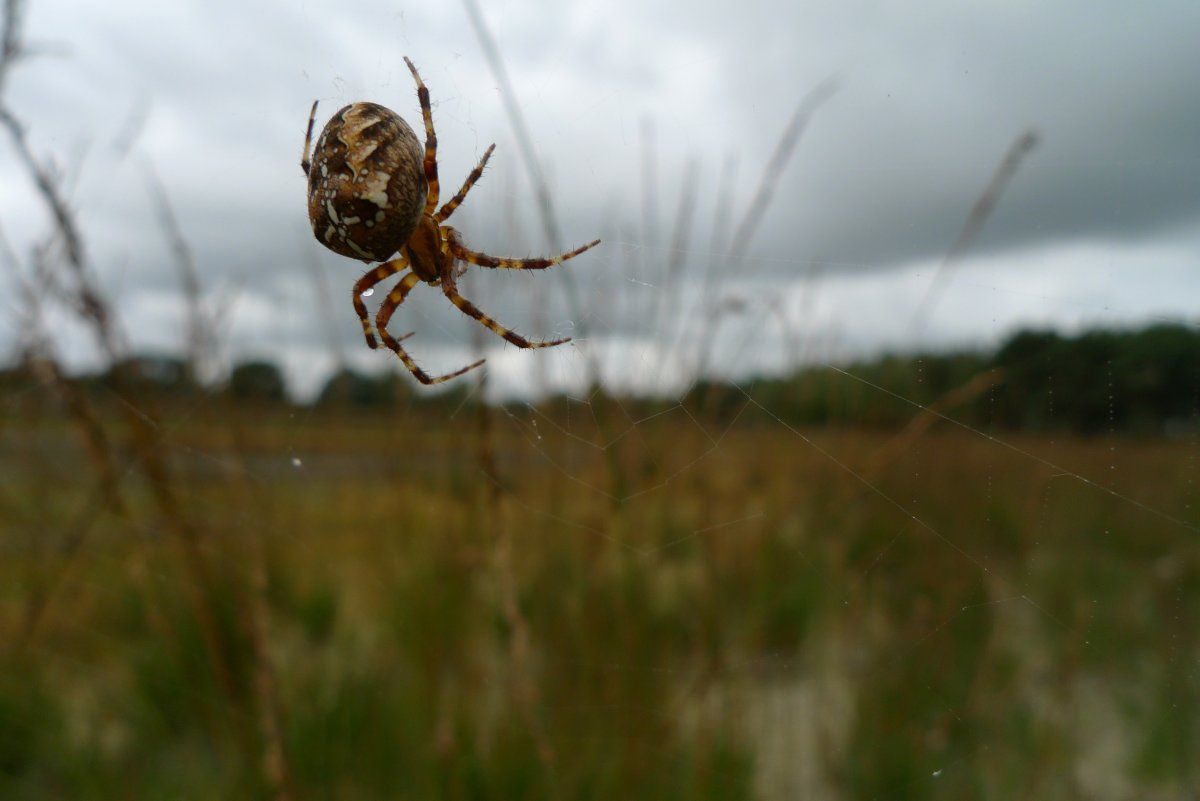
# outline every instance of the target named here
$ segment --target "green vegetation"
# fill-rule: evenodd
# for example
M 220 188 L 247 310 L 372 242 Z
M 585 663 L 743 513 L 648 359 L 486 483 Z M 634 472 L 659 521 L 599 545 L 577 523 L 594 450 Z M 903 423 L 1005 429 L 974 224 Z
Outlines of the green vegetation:
M 694 395 L 648 419 L 624 405 L 570 402 L 499 409 L 416 402 L 399 386 L 392 406 L 348 392 L 308 409 L 234 400 L 235 394 L 136 396 L 166 460 L 159 472 L 140 469 L 121 401 L 96 388 L 93 417 L 111 441 L 118 490 L 109 492 L 93 439 L 36 392 L 4 389 L 0 460 L 0 798 L 506 799 L 973 798 L 1182 797 L 1200 782 L 1200 675 L 1200 574 L 1197 440 L 1104 434 L 1143 423 L 1137 413 L 1103 414 L 1097 438 L 1002 433 L 1009 448 L 947 423 L 916 429 L 921 410 L 844 375 L 825 371 L 827 418 L 848 407 L 863 426 L 784 428 L 814 406 L 786 406 L 786 383 Z M 1104 386 L 1126 373 L 1125 341 L 1018 337 L 993 359 L 923 358 L 916 377 L 895 360 L 880 362 L 870 382 L 927 405 L 996 365 L 1007 375 L 947 414 L 989 412 L 998 426 L 1050 408 L 1036 398 L 1039 375 L 1057 382 L 1049 425 L 1073 426 L 1062 367 L 1046 368 L 1049 353 L 1095 348 Z M 1157 368 L 1141 371 L 1145 395 L 1123 386 L 1115 397 L 1157 403 Z M 879 412 L 852 404 L 873 395 Z
M 1087 434 L 1126 432 L 1162 435 L 1194 426 L 1200 410 L 1200 328 L 1181 324 L 1160 324 L 1132 331 L 1096 330 L 1069 337 L 1048 331 L 1022 331 L 1008 338 L 993 354 L 961 353 L 895 356 L 849 365 L 842 370 L 825 367 L 805 370 L 783 380 L 759 380 L 744 387 L 792 424 L 901 425 L 913 415 L 914 404 L 931 405 L 992 370 L 995 376 L 957 408 L 955 417 L 974 426 L 1046 432 L 1065 431 Z M 727 393 L 719 386 L 697 388 L 700 395 L 721 397 L 727 408 L 736 408 L 742 395 Z
M 1200 328 L 1166 323 L 1130 331 L 1094 330 L 1070 337 L 1047 331 L 1021 331 L 1008 338 L 992 353 L 966 352 L 885 356 L 840 367 L 824 366 L 803 369 L 788 377 L 752 380 L 739 389 L 717 382 L 698 382 L 684 402 L 729 418 L 751 394 L 787 424 L 894 427 L 906 424 L 921 407 L 932 406 L 938 411 L 950 400 L 955 419 L 975 427 L 1039 432 L 1180 434 L 1193 427 L 1200 412 Z M 239 401 L 282 404 L 287 398 L 284 376 L 276 366 L 259 360 L 237 364 L 224 385 L 207 389 L 193 381 L 185 361 L 167 355 L 131 358 L 84 382 L 100 398 L 120 384 L 139 397 L 150 395 L 168 400 L 224 393 Z M 475 399 L 462 383 L 430 396 L 415 392 L 411 380 L 395 372 L 372 376 L 344 368 L 329 378 L 313 403 L 323 409 L 393 409 L 400 405 L 470 405 Z M 0 387 L 32 392 L 38 382 L 32 374 L 17 369 L 0 372 Z M 643 415 L 671 405 L 639 398 L 620 398 L 620 404 Z M 570 400 L 550 398 L 542 406 L 566 411 Z

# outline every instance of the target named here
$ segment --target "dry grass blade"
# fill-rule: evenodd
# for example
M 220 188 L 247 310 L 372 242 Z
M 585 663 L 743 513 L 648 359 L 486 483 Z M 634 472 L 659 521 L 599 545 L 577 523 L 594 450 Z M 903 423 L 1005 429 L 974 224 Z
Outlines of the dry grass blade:
M 23 4 L 22 0 L 6 0 L 2 11 L 0 35 L 0 98 L 2 98 L 8 73 L 11 68 L 19 58 L 21 54 L 19 35 L 22 8 Z
M 500 94 L 524 163 L 534 190 L 546 235 L 552 248 L 557 251 L 563 250 L 562 239 L 548 184 L 544 172 L 535 152 L 528 126 L 505 67 L 499 48 L 487 25 L 475 0 L 464 0 L 464 4 L 490 67 L 499 86 Z
M 969 403 L 1003 382 L 1004 375 L 1001 369 L 990 369 L 977 374 L 964 384 L 946 393 L 915 414 L 905 426 L 882 446 L 873 453 L 860 474 L 869 481 L 873 481 L 913 445 L 940 420 L 940 416 Z M 861 486 L 855 490 L 861 492 Z
M 718 266 L 723 263 L 727 250 L 734 204 L 734 188 L 737 170 L 737 156 L 728 153 L 723 162 L 719 178 L 714 207 L 713 218 L 710 228 L 710 240 L 707 262 L 701 284 L 701 295 L 704 301 L 703 308 L 696 311 L 690 310 L 686 312 L 689 316 L 698 315 L 703 316 L 711 306 Z M 674 345 L 671 350 L 673 361 L 678 361 L 678 354 L 689 340 L 689 332 L 685 324 L 681 324 Z
M 945 257 L 915 311 L 910 326 L 910 332 L 917 333 L 931 315 L 956 264 L 973 243 L 994 210 L 1000 198 L 1026 156 L 1035 148 L 1038 142 L 1038 134 L 1032 130 L 1027 130 L 1015 139 L 981 195 L 973 206 L 959 235 Z
M 689 158 L 685 166 L 678 209 L 672 235 L 664 277 L 659 295 L 659 307 L 653 319 L 663 326 L 668 318 L 677 321 L 674 327 L 678 327 L 679 315 L 683 310 L 677 306 L 674 315 L 670 315 L 669 303 L 678 296 L 676 287 L 686 262 L 687 255 L 686 246 L 690 235 L 696 204 L 699 162 L 695 157 Z
M 802 98 L 784 130 L 765 168 L 754 195 L 734 234 L 726 255 L 725 267 L 729 271 L 735 271 L 744 259 L 754 235 L 774 198 L 780 177 L 794 153 L 800 139 L 817 110 L 836 93 L 839 84 L 831 76 L 821 82 Z M 710 269 L 709 280 L 705 288 L 706 301 L 703 316 L 706 326 L 694 372 L 693 381 L 701 380 L 707 371 L 714 348 L 719 319 L 728 308 L 728 299 L 718 298 L 714 290 L 715 270 Z M 711 400 L 710 395 L 714 390 L 710 388 L 705 403 Z
M 779 179 L 791 158 L 800 138 L 817 110 L 836 93 L 838 86 L 835 78 L 827 78 L 815 87 L 802 99 L 781 136 L 768 162 L 754 196 L 734 235 L 730 249 L 731 256 L 738 261 L 742 259 L 775 194 Z
M 201 297 L 202 292 L 194 255 L 184 235 L 167 193 L 152 163 L 147 165 L 147 179 L 155 204 L 158 218 L 180 276 L 187 313 L 185 350 L 187 354 L 188 368 L 191 380 L 197 380 L 203 375 L 206 362 L 211 353 L 214 338 L 208 321 L 203 311 Z
M 348 369 L 348 360 L 338 336 L 337 318 L 331 300 L 335 295 L 330 287 L 313 248 L 305 248 L 303 262 L 313 290 L 316 307 L 326 342 L 326 346 L 332 358 L 335 370 L 340 372 Z
M 24 125 L 6 108 L 0 105 L 0 123 L 9 133 L 20 160 L 25 166 L 54 219 L 55 228 L 65 252 L 66 263 L 75 281 L 73 302 L 83 317 L 88 320 L 105 354 L 114 362 L 123 348 L 107 306 L 90 273 L 84 246 L 73 214 L 51 170 L 37 158 L 30 146 Z
M 166 447 L 150 399 L 140 398 L 137 406 L 127 401 L 132 397 L 125 370 L 118 369 L 111 372 L 113 394 L 126 402 L 116 405 L 124 419 L 131 453 L 145 480 L 164 527 L 173 534 L 190 579 L 186 586 L 216 678 L 230 699 L 235 702 L 239 695 L 234 676 L 233 660 L 219 624 L 212 573 L 201 547 L 201 532 L 186 515 L 179 498 Z M 79 226 L 53 171 L 33 153 L 23 123 L 8 109 L 0 105 L 0 125 L 8 131 L 16 152 L 52 217 L 55 234 L 63 249 L 62 260 L 73 282 L 68 298 L 112 365 L 121 365 L 127 352 L 112 307 L 94 279 Z M 16 19 L 12 0 L 6 6 L 6 28 L 2 37 L 11 63 L 11 54 L 22 50 L 11 20 Z M 45 289 L 47 283 L 40 275 L 36 289 Z
M 652 250 L 658 245 L 657 230 L 658 213 L 657 196 L 657 173 L 658 155 L 656 151 L 655 126 L 652 118 L 647 116 L 642 119 L 640 129 L 642 168 L 642 218 L 641 233 L 643 246 Z
M 499 87 L 501 98 L 533 189 L 546 237 L 552 250 L 558 253 L 565 249 L 547 178 L 535 152 L 531 135 L 506 69 L 498 46 L 488 27 L 476 0 L 463 0 L 466 9 L 483 51 Z M 583 306 L 570 270 L 558 270 L 565 288 L 571 316 L 578 331 L 575 339 L 588 339 L 588 326 L 583 311 Z M 591 372 L 594 378 L 599 367 L 593 363 Z
M 121 487 L 122 468 L 108 432 L 86 394 L 64 374 L 54 354 L 52 345 L 44 330 L 41 299 L 34 286 L 21 272 L 16 256 L 0 230 L 0 259 L 16 285 L 20 302 L 19 330 L 24 340 L 22 347 L 24 364 L 36 380 L 59 402 L 67 418 L 77 430 L 84 450 L 96 474 L 94 487 L 64 529 L 58 549 L 61 556 L 60 566 L 48 576 L 31 586 L 20 624 L 20 630 L 11 639 L 16 652 L 24 651 L 35 639 L 38 628 L 61 585 L 74 567 L 82 546 L 103 510 L 123 519 L 128 513 Z

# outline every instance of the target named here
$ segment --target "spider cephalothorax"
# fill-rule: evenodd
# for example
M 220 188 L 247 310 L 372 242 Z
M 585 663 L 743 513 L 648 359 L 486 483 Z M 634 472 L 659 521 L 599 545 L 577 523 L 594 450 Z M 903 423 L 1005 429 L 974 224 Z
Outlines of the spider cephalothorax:
M 374 330 L 422 384 L 440 383 L 483 364 L 483 359 L 449 374 L 433 377 L 426 374 L 398 343 L 407 337 L 393 338 L 386 329 L 392 315 L 418 281 L 438 285 L 455 306 L 513 344 L 526 349 L 558 345 L 570 340 L 530 341 L 497 323 L 458 293 L 456 263 L 463 262 L 489 268 L 542 269 L 565 261 L 599 244 L 599 239 L 554 258 L 518 259 L 499 258 L 467 249 L 456 229 L 442 224 L 454 211 L 480 176 L 495 147 L 490 146 L 455 196 L 438 209 L 439 189 L 436 153 L 437 146 L 428 92 L 411 61 L 405 60 L 417 83 L 426 136 L 424 149 L 411 128 L 395 112 L 374 103 L 357 103 L 344 107 L 331 118 L 319 137 L 310 163 L 309 154 L 317 104 L 312 106 L 301 166 L 308 178 L 308 209 L 314 235 L 325 246 L 341 255 L 367 262 L 385 261 L 363 275 L 355 284 L 352 299 L 369 347 L 378 347 L 362 297 L 384 279 L 409 268 L 376 313 Z

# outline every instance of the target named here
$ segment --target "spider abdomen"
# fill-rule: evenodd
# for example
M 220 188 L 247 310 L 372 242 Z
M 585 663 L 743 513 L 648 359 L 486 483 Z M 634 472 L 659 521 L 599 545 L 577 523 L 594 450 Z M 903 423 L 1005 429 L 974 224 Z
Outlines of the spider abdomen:
M 375 103 L 354 103 L 339 110 L 325 126 L 317 142 L 308 174 L 308 208 L 314 236 L 329 249 L 348 257 L 368 262 L 387 260 L 407 241 L 419 222 L 427 198 L 428 186 L 423 168 L 424 149 L 411 128 L 399 115 Z

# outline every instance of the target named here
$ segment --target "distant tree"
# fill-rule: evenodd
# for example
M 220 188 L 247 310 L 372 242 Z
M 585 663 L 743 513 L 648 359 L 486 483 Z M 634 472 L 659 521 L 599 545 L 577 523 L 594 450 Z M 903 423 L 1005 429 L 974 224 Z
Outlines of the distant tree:
M 1130 336 L 1125 344 L 1116 367 L 1123 377 L 1123 393 L 1131 405 L 1128 414 L 1132 427 L 1139 428 L 1200 417 L 1200 331 L 1180 325 L 1160 324 L 1145 329 Z
M 1070 338 L 1046 331 L 1023 331 L 1010 338 L 996 353 L 995 364 L 1004 370 L 1005 383 L 995 402 L 997 421 L 1008 426 L 1035 429 L 1066 426 L 1085 434 L 1124 430 L 1161 431 L 1169 422 L 1196 418 L 1200 401 L 1200 331 L 1180 324 L 1160 324 L 1136 331 L 1092 330 Z
M 344 367 L 331 376 L 319 394 L 316 402 L 318 406 L 332 407 L 336 406 L 379 407 L 393 406 L 411 396 L 411 386 L 400 376 L 394 373 L 373 376 Z
M 836 368 L 811 366 L 789 376 L 757 379 L 742 385 L 743 391 L 731 391 L 719 382 L 697 382 L 682 403 L 723 420 L 742 414 L 746 392 L 778 418 L 797 425 L 898 426 L 912 419 L 917 407 L 933 404 L 985 372 L 998 368 L 999 383 L 969 404 L 953 410 L 954 418 L 975 426 L 995 426 L 1032 430 L 1069 429 L 1086 434 L 1124 431 L 1158 433 L 1200 426 L 1200 328 L 1181 324 L 1158 324 L 1134 331 L 1098 329 L 1067 337 L 1049 330 L 1023 330 L 1012 335 L 991 355 L 969 352 L 942 354 L 886 355 Z
M 1063 338 L 1052 331 L 1029 330 L 1016 333 L 1000 346 L 993 359 L 993 365 L 1003 370 L 1004 384 L 990 396 L 988 409 L 979 409 L 979 416 L 982 420 L 1008 427 L 1042 428 L 1053 424 L 1056 411 L 1061 417 L 1064 408 L 1061 404 L 1056 408 L 1052 397 L 1055 367 L 1063 347 Z
M 7 393 L 14 393 L 28 391 L 37 386 L 37 381 L 32 369 L 27 363 L 18 363 L 18 364 L 0 369 L 0 389 Z
M 239 400 L 263 402 L 282 402 L 286 396 L 286 386 L 284 378 L 278 367 L 272 363 L 264 361 L 249 361 L 235 366 L 230 374 L 228 386 L 229 395 Z
M 185 360 L 177 356 L 153 354 L 138 354 L 116 362 L 93 380 L 107 387 L 119 386 L 142 395 L 151 394 L 163 396 L 184 396 L 198 392 L 199 386 L 195 383 Z

